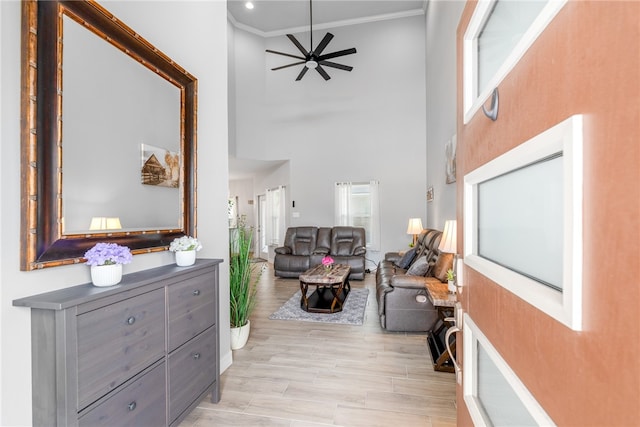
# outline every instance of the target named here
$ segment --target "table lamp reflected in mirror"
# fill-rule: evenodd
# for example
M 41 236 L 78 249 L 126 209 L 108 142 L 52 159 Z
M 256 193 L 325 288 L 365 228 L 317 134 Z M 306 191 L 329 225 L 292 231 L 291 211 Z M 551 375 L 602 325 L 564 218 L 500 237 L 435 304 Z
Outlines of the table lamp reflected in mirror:
M 89 226 L 89 230 L 93 231 L 104 230 L 113 230 L 122 228 L 121 223 L 119 217 L 93 217 Z

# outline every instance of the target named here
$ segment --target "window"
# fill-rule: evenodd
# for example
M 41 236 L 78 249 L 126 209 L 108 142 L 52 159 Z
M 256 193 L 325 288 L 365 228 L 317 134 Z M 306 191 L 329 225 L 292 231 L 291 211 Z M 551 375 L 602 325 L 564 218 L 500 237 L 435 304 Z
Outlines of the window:
M 516 426 L 550 426 L 555 425 L 543 409 L 482 332 L 472 320 L 469 315 L 465 313 L 464 318 L 463 336 L 464 342 L 464 372 L 463 395 L 475 426 L 511 425 Z
M 279 187 L 266 190 L 266 236 L 267 244 L 271 246 L 279 246 L 283 244 L 284 240 L 284 235 L 286 228 L 286 203 L 285 186 L 279 186 Z
M 361 182 L 357 183 L 345 182 L 340 182 L 335 184 L 335 225 L 342 226 L 355 226 L 365 228 L 367 250 L 378 251 L 380 246 L 379 238 L 380 234 L 379 208 L 378 195 L 378 181 L 371 181 L 367 183 Z
M 465 253 L 465 264 L 479 272 L 540 310 L 574 330 L 582 329 L 582 183 L 583 179 L 582 148 L 582 116 L 576 115 L 536 136 L 466 175 L 464 179 Z
M 464 123 L 467 123 L 488 97 L 515 65 L 568 0 L 525 0 L 521 1 L 499 0 L 479 0 L 464 36 L 463 73 Z

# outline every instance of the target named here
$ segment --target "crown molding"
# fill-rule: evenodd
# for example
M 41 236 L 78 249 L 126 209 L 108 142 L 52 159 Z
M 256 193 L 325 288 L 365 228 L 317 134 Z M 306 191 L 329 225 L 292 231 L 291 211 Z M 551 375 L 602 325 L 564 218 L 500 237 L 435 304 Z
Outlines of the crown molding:
M 426 0 L 422 8 L 406 11 L 387 14 L 383 14 L 359 18 L 331 22 L 313 25 L 314 30 L 324 30 L 332 28 L 362 24 L 388 20 L 397 19 L 415 16 L 424 15 L 426 8 Z M 288 34 L 303 33 L 309 31 L 309 25 L 265 32 L 237 21 L 229 11 L 227 14 L 228 21 L 236 28 L 246 31 L 264 38 L 276 37 Z

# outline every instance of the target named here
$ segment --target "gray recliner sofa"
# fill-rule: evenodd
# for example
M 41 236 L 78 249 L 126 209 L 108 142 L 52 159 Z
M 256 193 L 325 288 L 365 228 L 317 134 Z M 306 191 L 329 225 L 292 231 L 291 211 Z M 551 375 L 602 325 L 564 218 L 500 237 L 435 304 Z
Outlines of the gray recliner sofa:
M 389 252 L 385 254 L 385 259 L 380 261 L 376 274 L 376 296 L 381 327 L 389 331 L 426 332 L 430 330 L 437 319 L 437 311 L 428 298 L 426 285 L 428 281 L 446 282 L 446 271 L 453 266 L 453 255 L 439 252 L 438 248 L 442 235 L 441 231 L 428 229 L 423 231 L 419 237 L 416 245 L 409 254 L 397 252 Z
M 363 280 L 365 271 L 366 238 L 364 228 L 347 226 L 325 227 L 303 226 L 305 227 L 289 227 L 286 232 L 283 246 L 275 248 L 274 269 L 276 277 L 297 278 L 300 274 L 322 262 L 322 258 L 327 255 L 331 256 L 337 264 L 348 264 L 351 268 L 349 279 Z

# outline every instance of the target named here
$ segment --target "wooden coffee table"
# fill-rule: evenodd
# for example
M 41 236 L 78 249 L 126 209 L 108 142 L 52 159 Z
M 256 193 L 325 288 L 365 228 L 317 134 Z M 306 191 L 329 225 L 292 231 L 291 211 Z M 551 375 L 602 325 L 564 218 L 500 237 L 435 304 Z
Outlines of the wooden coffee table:
M 350 266 L 342 264 L 334 264 L 331 270 L 327 272 L 322 264 L 308 270 L 299 276 L 301 293 L 301 298 L 300 305 L 303 310 L 314 313 L 335 313 L 341 311 L 350 291 L 350 285 L 348 279 L 350 272 Z M 316 288 L 308 297 L 307 294 L 309 286 L 315 286 Z

